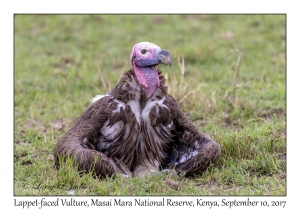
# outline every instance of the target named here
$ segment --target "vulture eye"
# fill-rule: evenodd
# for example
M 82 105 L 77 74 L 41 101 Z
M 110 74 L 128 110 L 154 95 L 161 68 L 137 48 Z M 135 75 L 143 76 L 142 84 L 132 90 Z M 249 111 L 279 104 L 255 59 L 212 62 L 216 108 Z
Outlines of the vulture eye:
M 146 49 L 142 49 L 141 53 L 144 54 L 146 53 Z

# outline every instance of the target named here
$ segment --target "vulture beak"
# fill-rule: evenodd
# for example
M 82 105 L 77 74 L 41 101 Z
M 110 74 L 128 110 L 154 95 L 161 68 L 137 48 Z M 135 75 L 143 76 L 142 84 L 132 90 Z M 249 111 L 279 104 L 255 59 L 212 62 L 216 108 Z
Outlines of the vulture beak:
M 161 50 L 158 55 L 158 60 L 159 64 L 168 64 L 171 68 L 172 64 L 172 58 L 169 52 L 165 50 Z

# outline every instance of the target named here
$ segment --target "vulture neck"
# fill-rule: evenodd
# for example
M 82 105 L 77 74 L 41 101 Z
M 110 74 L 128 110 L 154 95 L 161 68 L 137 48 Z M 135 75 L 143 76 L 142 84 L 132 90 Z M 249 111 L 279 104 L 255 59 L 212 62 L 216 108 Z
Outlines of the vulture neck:
M 135 74 L 139 82 L 143 87 L 144 91 L 145 91 L 147 96 L 148 96 L 152 95 L 155 91 L 158 86 L 159 88 L 160 83 L 157 68 L 156 70 L 156 66 L 142 67 L 138 67 L 134 66 L 134 68 Z

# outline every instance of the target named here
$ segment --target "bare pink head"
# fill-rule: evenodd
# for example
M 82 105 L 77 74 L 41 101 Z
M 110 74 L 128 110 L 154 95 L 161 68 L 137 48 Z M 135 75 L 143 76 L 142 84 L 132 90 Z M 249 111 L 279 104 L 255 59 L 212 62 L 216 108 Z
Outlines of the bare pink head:
M 165 64 L 172 65 L 172 60 L 171 56 L 168 51 L 162 49 L 158 46 L 152 43 L 148 42 L 141 42 L 133 46 L 130 58 L 133 70 L 134 70 L 137 78 L 141 85 L 143 85 L 144 89 L 148 95 L 153 93 L 160 84 L 159 83 L 158 72 L 156 66 L 159 64 Z

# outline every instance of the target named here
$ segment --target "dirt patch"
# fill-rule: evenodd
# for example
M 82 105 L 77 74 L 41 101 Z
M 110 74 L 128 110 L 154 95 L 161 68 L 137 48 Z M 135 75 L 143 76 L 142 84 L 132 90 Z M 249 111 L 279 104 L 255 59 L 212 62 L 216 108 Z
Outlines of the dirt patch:
M 179 190 L 181 187 L 181 183 L 170 179 L 165 179 L 164 184 L 165 184 L 171 188 L 175 190 Z
M 67 127 L 68 129 L 74 121 L 74 119 L 68 118 L 64 118 L 62 119 L 58 119 L 51 122 L 49 122 L 49 126 L 54 130 L 62 131 L 66 131 Z
M 17 144 L 21 146 L 27 146 L 31 144 L 26 142 L 21 142 L 19 141 L 14 143 Z
M 67 123 L 68 122 L 64 119 L 59 119 L 61 120 L 57 120 L 55 121 L 50 123 L 50 125 L 54 130 L 58 130 L 60 131 L 64 129 Z
M 59 63 L 57 63 L 53 64 L 55 68 L 61 69 L 65 69 L 69 67 L 73 64 L 74 64 L 74 62 L 72 58 L 62 58 Z
M 207 125 L 207 124 L 211 122 L 210 120 L 201 118 L 200 119 L 196 119 L 192 121 L 194 122 L 196 126 L 201 127 L 203 127 Z
M 226 188 L 226 191 L 233 191 L 237 192 L 244 188 L 243 186 L 233 186 L 235 187 L 228 186 L 228 188 Z
M 279 173 L 275 175 L 280 179 L 286 179 L 286 174 L 284 173 Z
M 233 127 L 235 131 L 236 130 L 244 128 L 242 127 L 244 126 L 240 124 L 237 119 L 234 119 L 227 117 L 226 116 L 221 124 L 222 126 L 227 128 L 229 127 Z
M 207 183 L 204 184 L 204 183 L 194 185 L 199 188 L 205 187 L 203 188 L 206 188 L 213 189 L 217 187 L 218 186 L 219 186 L 217 182 L 211 182 Z
M 232 31 L 228 30 L 229 31 L 226 31 L 220 34 L 220 38 L 223 39 L 230 39 L 234 37 L 234 33 Z
M 151 18 L 151 19 L 154 24 L 160 24 L 164 22 L 164 17 L 159 15 L 156 15 Z
M 271 121 L 272 117 L 276 115 L 277 118 L 281 118 L 283 115 L 286 116 L 285 111 L 283 109 L 279 108 L 278 109 L 274 109 L 262 114 L 263 115 L 258 116 L 260 117 L 265 121 L 263 122 L 269 123 Z
M 280 154 L 278 157 L 279 160 L 286 160 L 286 153 L 282 153 L 284 154 Z
M 29 153 L 25 152 L 20 154 L 15 154 L 14 157 L 14 162 L 16 162 L 21 158 L 27 156 L 28 154 Z
M 29 119 L 31 120 L 27 120 L 24 125 L 24 129 L 21 130 L 22 133 L 25 133 L 25 130 L 29 129 L 27 128 L 31 128 L 33 127 L 37 129 L 38 130 L 44 130 L 45 128 L 43 124 L 41 124 L 43 123 L 39 121 L 34 119 Z
M 32 161 L 30 160 L 24 160 L 26 161 L 22 161 L 21 165 L 31 165 L 32 163 Z

